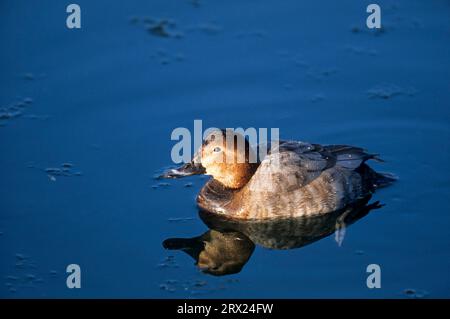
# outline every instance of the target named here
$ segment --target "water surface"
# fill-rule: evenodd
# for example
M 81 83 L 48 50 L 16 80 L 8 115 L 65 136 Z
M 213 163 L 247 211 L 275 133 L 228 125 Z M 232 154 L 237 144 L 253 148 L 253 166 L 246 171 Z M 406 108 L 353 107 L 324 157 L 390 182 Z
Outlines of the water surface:
M 0 297 L 114 297 L 203 298 L 266 297 L 289 298 L 366 298 L 450 297 L 450 218 L 449 131 L 450 108 L 450 26 L 448 1 L 381 1 L 383 31 L 368 30 L 365 25 L 367 1 L 273 1 L 133 1 L 123 2 L 78 0 L 82 10 L 82 30 L 68 30 L 65 25 L 65 3 L 45 0 L 33 5 L 26 1 L 1 1 L 0 33 L 3 44 L 0 53 L 0 228 Z M 198 215 L 194 198 L 207 179 L 196 176 L 159 185 L 153 173 L 170 164 L 171 131 L 178 126 L 193 129 L 193 119 L 202 119 L 204 127 L 279 127 L 281 137 L 327 144 L 356 144 L 381 155 L 387 163 L 373 165 L 376 169 L 395 173 L 401 178 L 395 185 L 377 192 L 371 200 L 386 204 L 348 227 L 340 247 L 333 234 L 307 246 L 287 250 L 269 249 L 258 244 L 240 273 L 214 277 L 198 270 L 189 254 L 162 248 L 167 238 L 191 238 L 209 231 Z M 82 289 L 67 289 L 65 267 L 74 262 L 82 268 Z M 382 267 L 382 289 L 368 289 L 366 285 L 366 265 L 376 263 Z M 155 32 L 154 26 L 167 19 L 163 32 Z

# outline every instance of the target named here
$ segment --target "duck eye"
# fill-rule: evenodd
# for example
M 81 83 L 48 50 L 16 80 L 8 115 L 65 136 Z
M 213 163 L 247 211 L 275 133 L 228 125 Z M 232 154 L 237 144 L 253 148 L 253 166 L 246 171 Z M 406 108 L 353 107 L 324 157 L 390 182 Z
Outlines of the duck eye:
M 221 150 L 221 148 L 220 147 L 216 147 L 212 150 L 215 152 L 220 152 Z

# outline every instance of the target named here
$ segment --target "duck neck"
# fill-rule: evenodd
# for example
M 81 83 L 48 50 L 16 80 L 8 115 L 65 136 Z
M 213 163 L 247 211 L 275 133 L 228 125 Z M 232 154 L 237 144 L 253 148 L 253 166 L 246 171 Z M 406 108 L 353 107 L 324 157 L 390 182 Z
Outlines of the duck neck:
M 258 163 L 244 163 L 240 164 L 231 164 L 226 166 L 228 166 L 224 172 L 222 176 L 213 177 L 220 182 L 226 187 L 232 189 L 239 189 L 246 185 L 253 175 L 258 167 Z M 232 172 L 232 174 L 229 173 Z

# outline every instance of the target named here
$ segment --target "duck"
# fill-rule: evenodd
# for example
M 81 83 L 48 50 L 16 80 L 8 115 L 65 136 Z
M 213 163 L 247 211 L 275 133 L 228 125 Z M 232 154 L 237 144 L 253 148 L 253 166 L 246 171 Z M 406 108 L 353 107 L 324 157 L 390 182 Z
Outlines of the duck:
M 194 155 L 191 161 L 177 168 L 170 169 L 162 174 L 159 178 L 177 178 L 199 174 L 205 174 L 211 176 L 197 196 L 197 205 L 201 210 L 235 219 L 246 220 L 255 220 L 311 216 L 327 214 L 341 209 L 370 195 L 380 188 L 390 185 L 397 179 L 393 174 L 376 172 L 366 162 L 370 160 L 382 162 L 378 154 L 368 153 L 364 148 L 347 145 L 324 145 L 292 140 L 282 140 L 264 145 L 251 146 L 247 138 L 242 134 L 231 129 L 217 129 L 207 135 L 198 151 Z

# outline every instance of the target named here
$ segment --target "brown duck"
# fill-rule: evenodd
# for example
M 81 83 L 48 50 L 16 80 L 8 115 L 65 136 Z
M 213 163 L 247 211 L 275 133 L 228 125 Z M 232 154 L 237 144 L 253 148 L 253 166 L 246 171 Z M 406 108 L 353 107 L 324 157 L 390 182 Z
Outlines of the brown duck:
M 200 209 L 232 218 L 245 220 L 322 215 L 341 209 L 373 193 L 376 189 L 391 184 L 395 179 L 392 175 L 379 173 L 370 168 L 365 162 L 371 159 L 381 161 L 375 154 L 368 153 L 361 148 L 347 145 L 322 145 L 296 141 L 280 141 L 277 147 L 273 147 L 263 159 L 252 163 L 251 159 L 255 152 L 244 137 L 237 133 L 226 130 L 212 132 L 205 140 L 192 161 L 179 168 L 170 170 L 161 177 L 175 178 L 197 174 L 205 174 L 213 176 L 201 190 L 197 198 L 197 202 Z M 227 134 L 234 134 L 234 142 L 232 147 L 227 147 Z M 238 148 L 239 141 L 243 141 L 244 147 Z

